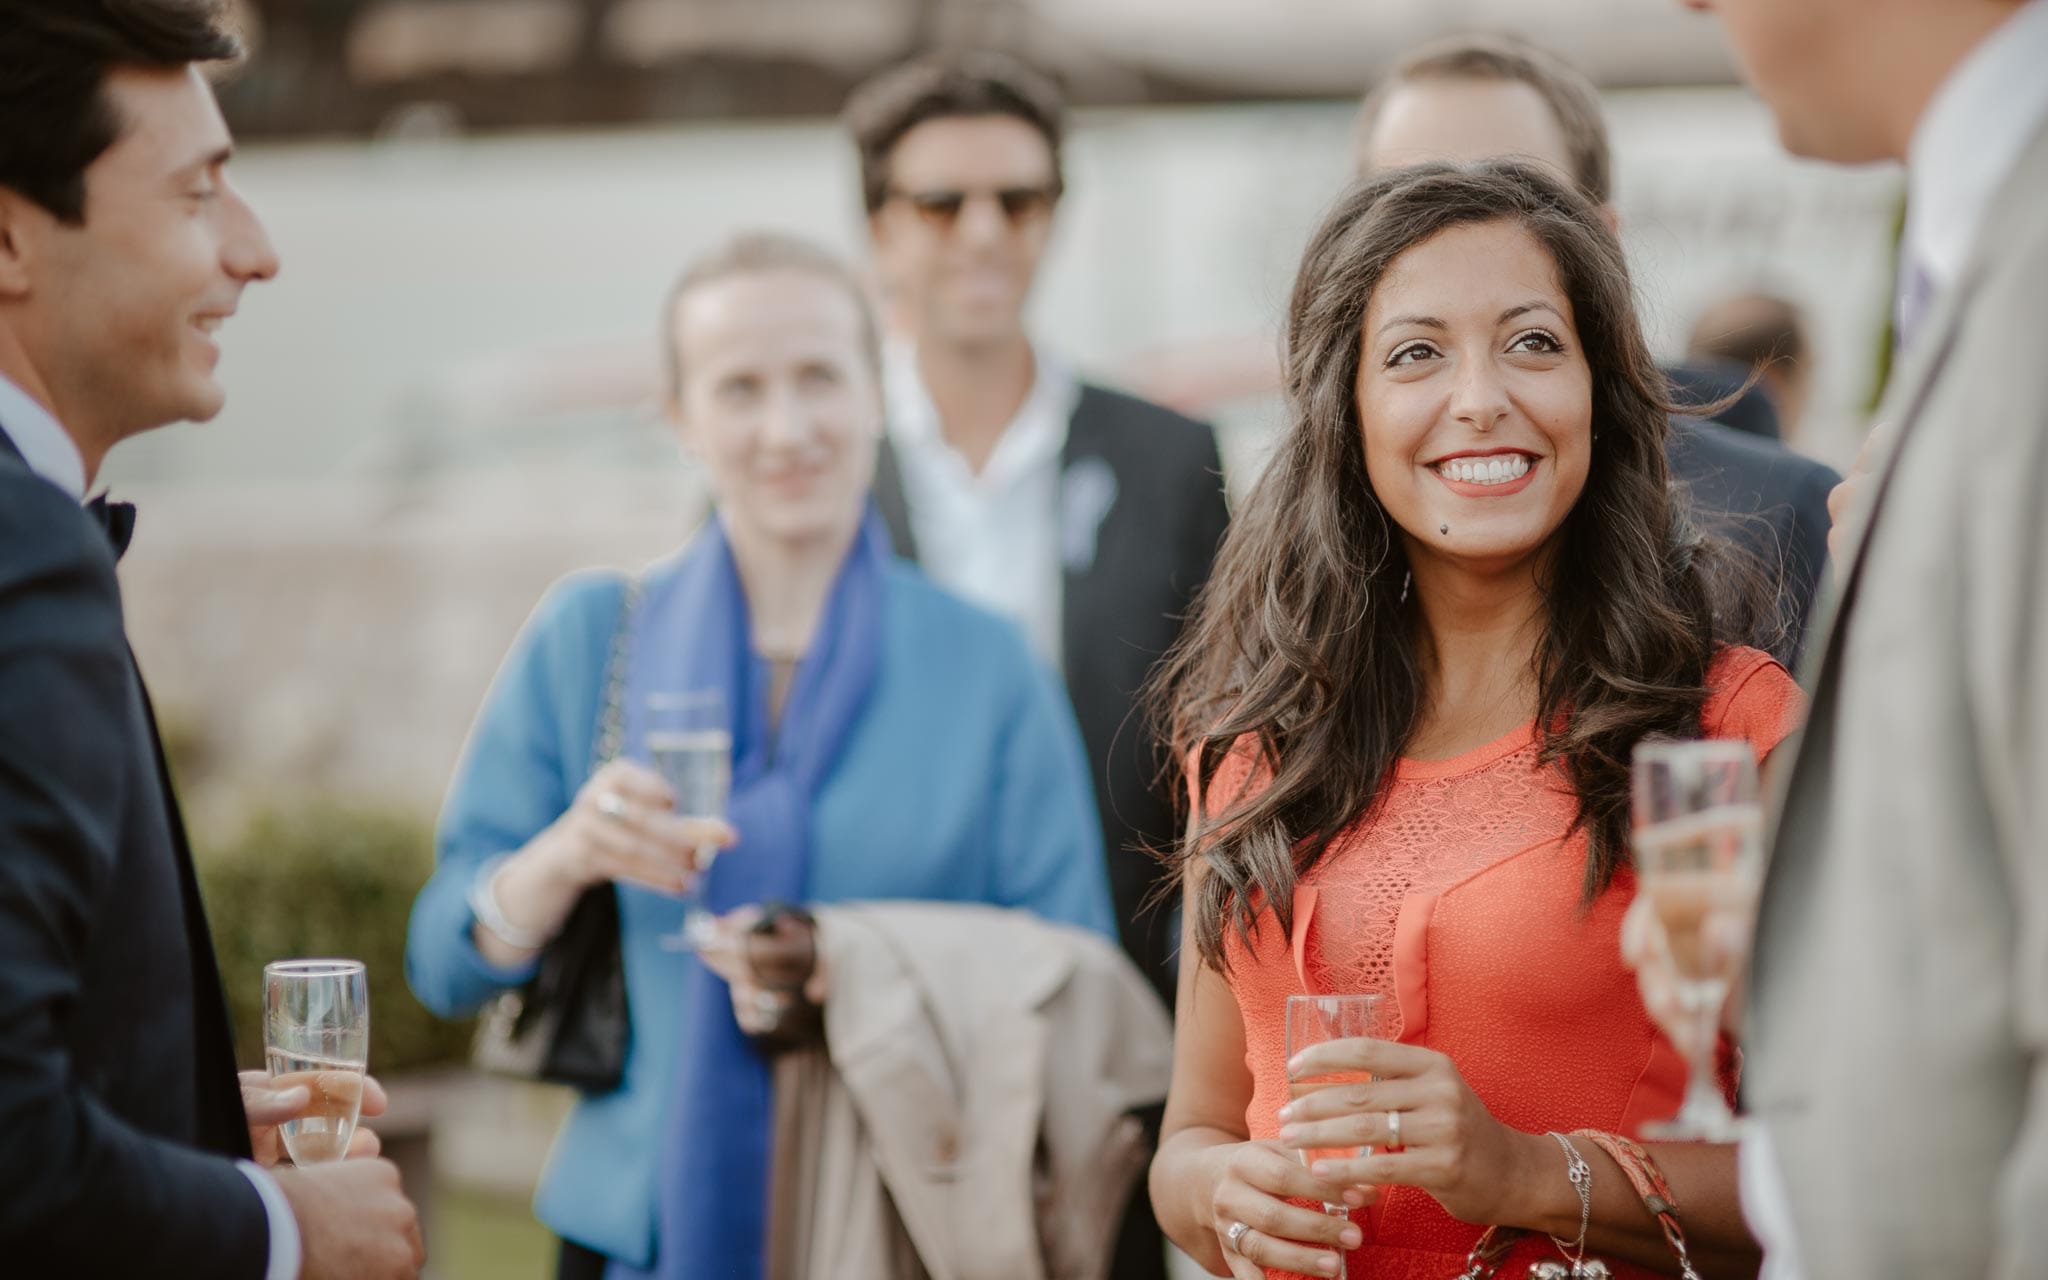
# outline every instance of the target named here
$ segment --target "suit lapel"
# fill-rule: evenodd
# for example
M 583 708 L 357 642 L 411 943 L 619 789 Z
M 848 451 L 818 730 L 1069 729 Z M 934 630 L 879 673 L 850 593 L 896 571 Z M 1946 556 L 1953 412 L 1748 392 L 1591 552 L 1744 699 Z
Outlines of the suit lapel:
M 130 662 L 150 744 L 179 882 L 191 969 L 191 993 L 198 1058 L 195 1074 L 199 1144 L 227 1155 L 248 1158 L 251 1154 L 246 1116 L 235 1074 L 232 1027 L 188 841 L 162 747 L 152 703 L 131 651 Z
M 1112 610 L 1115 602 L 1098 599 L 1105 588 L 1099 534 L 1116 499 L 1116 473 L 1102 411 L 1104 404 L 1093 388 L 1082 385 L 1062 449 L 1056 517 L 1061 553 L 1062 610 L 1062 649 L 1070 677 L 1075 655 L 1089 650 L 1106 602 Z M 1075 520 L 1085 522 L 1086 528 L 1074 527 Z
M 1881 408 L 1878 429 L 1887 433 L 1873 464 L 1866 495 L 1848 517 L 1853 523 L 1847 553 L 1837 567 L 1833 589 L 1821 608 L 1818 645 L 1809 640 L 1802 681 L 1810 696 L 1808 720 L 1831 714 L 1840 673 L 1841 653 L 1867 557 L 1869 539 L 1894 478 L 1906 440 L 1918 426 L 1920 414 L 1954 346 L 1962 310 L 1974 282 L 1953 288 L 1935 317 L 1930 318 L 1927 339 L 1912 356 Z M 1765 897 L 1782 861 L 1778 844 L 1790 800 L 1802 776 L 1828 763 L 1815 757 L 1823 753 L 1806 749 L 1813 736 L 1803 726 L 1787 766 L 1777 770 L 1772 789 L 1770 856 L 1765 875 Z
M 873 500 L 889 532 L 897 555 L 914 563 L 918 561 L 918 551 L 904 488 L 901 465 L 891 442 L 885 437 L 879 446 L 876 470 L 872 485 Z

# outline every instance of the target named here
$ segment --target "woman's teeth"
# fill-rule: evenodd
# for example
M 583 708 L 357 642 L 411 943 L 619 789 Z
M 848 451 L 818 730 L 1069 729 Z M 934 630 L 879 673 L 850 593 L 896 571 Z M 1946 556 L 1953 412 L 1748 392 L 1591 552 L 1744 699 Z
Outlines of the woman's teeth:
M 1520 478 L 1528 472 L 1532 464 L 1528 456 L 1520 454 L 1508 454 L 1482 458 L 1462 458 L 1449 460 L 1437 465 L 1438 473 L 1449 480 L 1482 485 L 1506 483 Z

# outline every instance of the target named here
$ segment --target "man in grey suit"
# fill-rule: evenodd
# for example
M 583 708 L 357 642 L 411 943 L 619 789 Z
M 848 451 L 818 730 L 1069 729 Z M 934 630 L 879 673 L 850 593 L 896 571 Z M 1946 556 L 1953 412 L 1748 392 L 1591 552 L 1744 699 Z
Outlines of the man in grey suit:
M 1836 587 L 1808 648 L 1809 728 L 1779 756 L 1773 853 L 1756 922 L 1746 1025 L 1745 1093 L 1758 1122 L 1743 1150 L 1745 1208 L 1767 1250 L 1766 1277 L 2037 1277 L 2048 1273 L 2048 358 L 2048 0 L 1684 0 L 1716 12 L 1791 151 L 1843 163 L 1906 159 L 1910 190 L 1898 318 L 1903 344 L 1864 482 L 1847 509 Z M 1660 974 L 1645 972 L 1645 989 L 1656 1008 Z

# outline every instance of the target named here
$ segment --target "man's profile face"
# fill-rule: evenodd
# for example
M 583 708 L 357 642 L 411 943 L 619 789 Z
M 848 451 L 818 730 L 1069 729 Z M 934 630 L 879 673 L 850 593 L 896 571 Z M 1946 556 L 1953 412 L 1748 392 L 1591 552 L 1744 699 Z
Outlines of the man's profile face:
M 102 91 L 122 124 L 121 135 L 85 171 L 84 219 L 73 226 L 46 215 L 19 219 L 31 249 L 22 330 L 60 416 L 111 441 L 169 422 L 212 418 L 225 397 L 216 377 L 218 327 L 235 311 L 244 286 L 275 274 L 277 259 L 258 218 L 227 180 L 230 137 L 210 89 L 195 67 L 176 70 L 115 69 L 109 72 Z
M 1859 35 L 1873 19 L 1866 0 L 1680 0 L 1686 8 L 1715 13 L 1747 81 L 1772 110 L 1783 146 L 1795 155 L 1841 163 L 1865 163 L 1891 157 L 1869 111 L 1874 63 Z
M 1360 175 L 1425 162 L 1472 163 L 1493 159 L 1520 159 L 1543 166 L 1571 186 L 1578 186 L 1573 160 L 1564 132 L 1548 102 L 1534 87 L 1520 81 L 1444 77 L 1402 82 L 1385 95 L 1370 133 L 1362 139 L 1356 165 Z

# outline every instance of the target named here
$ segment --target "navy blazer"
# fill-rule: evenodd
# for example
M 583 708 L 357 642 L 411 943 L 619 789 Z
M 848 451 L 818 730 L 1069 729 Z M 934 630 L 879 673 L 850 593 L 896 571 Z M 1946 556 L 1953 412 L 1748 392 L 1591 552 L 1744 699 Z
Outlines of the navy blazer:
M 32 472 L 0 429 L 0 1271 L 27 1276 L 122 1277 L 171 1266 L 178 1274 L 257 1279 L 267 1270 L 268 1228 L 262 1199 L 230 1157 L 250 1154 L 226 1010 L 184 831 L 171 794 L 149 704 L 126 641 L 113 551 L 103 530 L 69 495 Z
M 1827 558 L 1828 494 L 1841 478 L 1830 468 L 1767 439 L 1711 421 L 1674 418 L 1666 448 L 1672 475 L 1689 498 L 1695 521 L 1706 530 L 1722 535 L 1752 556 L 1776 592 L 1776 623 L 1781 632 L 1762 646 L 1795 671 Z

